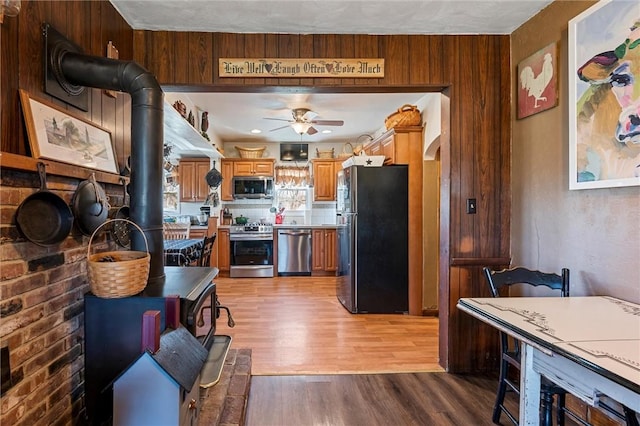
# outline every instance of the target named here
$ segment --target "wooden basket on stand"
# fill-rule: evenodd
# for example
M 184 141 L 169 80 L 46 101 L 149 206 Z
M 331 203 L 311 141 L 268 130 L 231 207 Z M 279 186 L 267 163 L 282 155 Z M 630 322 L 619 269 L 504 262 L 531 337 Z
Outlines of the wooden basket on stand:
M 148 281 L 150 266 L 150 257 L 147 239 L 141 228 L 132 221 L 125 219 L 113 219 L 105 222 L 96 228 L 90 238 L 87 250 L 87 265 L 89 282 L 92 293 L 99 297 L 106 298 L 120 298 L 134 295 L 144 290 Z M 116 221 L 123 221 L 136 227 L 143 237 L 145 242 L 146 252 L 136 251 L 109 251 L 91 254 L 91 245 L 94 237 L 102 226 Z
M 387 117 L 385 120 L 385 125 L 387 129 L 390 129 L 399 126 L 411 126 L 420 125 L 422 120 L 420 111 L 418 110 L 417 106 L 413 105 L 405 104 L 395 112 Z
M 266 146 L 255 148 L 250 148 L 235 146 L 235 149 L 238 151 L 240 158 L 262 158 L 263 152 L 265 151 L 266 147 Z

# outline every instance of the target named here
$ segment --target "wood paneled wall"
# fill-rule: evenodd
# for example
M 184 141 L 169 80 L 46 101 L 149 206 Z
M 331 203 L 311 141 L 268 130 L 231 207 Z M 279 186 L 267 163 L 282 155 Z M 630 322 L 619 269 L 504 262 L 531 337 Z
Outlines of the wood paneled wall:
M 45 22 L 81 48 L 83 52 L 90 55 L 105 56 L 107 44 L 111 40 L 119 52 L 119 59 L 133 60 L 133 30 L 107 1 L 23 1 L 21 13 L 15 18 L 6 18 L 0 28 L 1 36 L 2 70 L 0 74 L 1 94 L 1 151 L 30 156 L 30 151 L 19 100 L 18 89 L 24 89 L 33 96 L 50 101 L 73 114 L 93 122 L 111 131 L 120 168 L 130 152 L 130 95 L 118 94 L 116 98 L 105 95 L 103 90 L 89 89 L 89 110 L 85 112 L 62 102 L 44 93 L 43 61 L 42 57 L 43 43 L 40 26 Z
M 509 258 L 510 170 L 510 56 L 508 36 L 375 35 L 310 35 L 199 33 L 134 31 L 134 59 L 154 73 L 163 85 L 183 86 L 184 90 L 229 90 L 248 91 L 279 86 L 344 90 L 388 90 L 394 87 L 440 90 L 450 97 L 450 127 L 441 150 L 443 203 L 440 213 L 448 237 L 442 239 L 440 252 L 443 257 L 440 281 L 441 362 L 444 367 L 456 372 L 486 370 L 495 368 L 497 338 L 492 330 L 458 311 L 455 306 L 459 297 L 489 295 L 487 286 L 479 272 L 482 265 L 500 263 Z M 221 78 L 218 74 L 218 59 L 226 57 L 263 57 L 304 58 L 308 57 L 385 58 L 385 75 L 382 79 L 286 78 Z M 466 214 L 467 198 L 477 198 L 477 215 Z M 455 257 L 458 266 L 451 266 Z

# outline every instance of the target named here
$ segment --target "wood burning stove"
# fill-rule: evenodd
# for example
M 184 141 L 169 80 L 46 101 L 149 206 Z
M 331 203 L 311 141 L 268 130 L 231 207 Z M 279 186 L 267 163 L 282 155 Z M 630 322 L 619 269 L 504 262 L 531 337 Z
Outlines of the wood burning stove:
M 158 310 L 161 314 L 161 329 L 165 329 L 165 301 L 167 296 L 176 295 L 180 297 L 180 322 L 189 332 L 195 336 L 207 350 L 212 352 L 215 336 L 217 310 L 227 308 L 217 304 L 216 293 L 216 286 L 213 280 L 218 272 L 217 268 L 193 267 L 165 267 L 166 278 L 164 282 L 149 284 L 142 293 L 137 296 L 111 299 L 101 298 L 89 293 L 85 297 L 85 390 L 86 412 L 88 423 L 94 425 L 109 424 L 112 414 L 112 384 L 116 377 L 140 355 L 141 350 L 142 318 L 145 311 Z M 204 336 L 197 336 L 198 321 L 206 316 L 202 314 L 205 309 L 213 309 L 209 316 L 210 326 Z M 229 316 L 230 327 L 234 320 Z

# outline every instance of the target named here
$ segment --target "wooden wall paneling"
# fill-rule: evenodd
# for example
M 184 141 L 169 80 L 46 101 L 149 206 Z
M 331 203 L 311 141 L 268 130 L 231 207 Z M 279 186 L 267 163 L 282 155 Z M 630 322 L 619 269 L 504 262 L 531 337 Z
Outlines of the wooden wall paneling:
M 421 36 L 408 36 L 408 57 L 410 74 L 409 75 L 409 83 L 414 85 L 421 84 L 426 84 L 430 82 L 429 77 L 429 68 L 430 64 L 429 57 L 429 37 Z
M 256 58 L 267 57 L 266 52 L 265 42 L 266 38 L 265 34 L 245 34 L 245 46 L 244 53 L 243 57 L 250 58 Z M 264 85 L 266 78 L 245 78 L 245 84 L 250 85 Z
M 300 58 L 300 36 L 295 34 L 279 34 L 277 37 L 278 58 Z M 281 86 L 296 86 L 300 85 L 300 78 L 279 78 L 277 83 Z
M 279 34 L 265 34 L 265 52 L 264 56 L 268 58 L 273 57 L 278 57 L 278 40 Z M 276 78 L 265 78 L 265 85 L 270 86 L 278 86 L 280 81 Z
M 499 42 L 500 50 L 499 54 L 500 62 L 500 69 L 503 76 L 500 80 L 499 90 L 500 120 L 498 136 L 494 135 L 499 142 L 500 150 L 499 165 L 500 175 L 492 184 L 501 186 L 500 195 L 500 209 L 494 212 L 500 217 L 502 226 L 500 236 L 499 253 L 503 256 L 510 256 L 511 186 L 511 136 L 512 132 L 511 125 L 511 49 L 509 36 L 502 36 Z
M 451 78 L 449 72 L 445 72 L 444 60 L 445 52 L 447 52 L 444 48 L 444 36 L 438 35 L 429 35 L 428 38 L 427 60 L 429 64 L 428 67 L 428 81 L 433 84 L 447 84 L 451 82 Z
M 243 57 L 245 47 L 244 34 L 219 33 L 216 36 L 219 51 L 215 57 L 214 67 L 218 70 L 218 58 L 239 58 Z M 219 84 L 230 85 L 245 85 L 244 78 L 218 78 Z
M 174 79 L 174 71 L 177 65 L 175 62 L 174 51 L 174 42 L 173 33 L 166 31 L 155 31 L 150 33 L 150 40 L 151 42 L 149 47 L 153 53 L 152 59 L 149 65 L 156 78 L 160 84 L 170 84 Z
M 341 48 L 339 38 L 341 36 L 330 34 L 317 34 L 313 36 L 314 40 L 314 58 L 337 58 L 341 57 Z M 340 79 L 336 78 L 313 78 L 314 85 L 321 86 L 338 86 L 340 83 Z
M 152 54 L 147 48 L 148 31 L 135 30 L 133 33 L 133 41 L 132 45 L 133 53 L 133 60 L 146 69 L 150 71 L 149 65 L 149 61 L 148 56 Z
M 379 54 L 379 37 L 374 35 L 354 35 L 354 58 L 373 58 L 386 59 Z M 380 79 L 374 78 L 358 78 L 353 80 L 355 85 L 372 86 L 378 85 Z M 386 74 L 387 61 L 385 59 L 385 74 Z
M 495 215 L 495 209 L 499 208 L 498 201 L 495 196 L 501 189 L 496 183 L 496 167 L 500 166 L 495 162 L 499 155 L 499 142 L 494 139 L 494 129 L 499 128 L 499 91 L 493 81 L 500 74 L 499 61 L 497 56 L 498 50 L 495 45 L 495 37 L 480 36 L 476 38 L 477 50 L 487 53 L 479 56 L 477 60 L 478 66 L 474 98 L 480 102 L 479 108 L 475 108 L 474 126 L 477 144 L 475 166 L 477 170 L 475 174 L 474 192 L 477 203 L 476 226 L 474 238 L 476 245 L 474 252 L 477 256 L 494 256 L 500 254 L 493 252 L 494 240 L 500 233 L 499 219 L 500 215 Z
M 405 84 L 410 81 L 409 76 L 409 35 L 390 35 L 384 37 L 385 43 L 384 56 L 386 69 L 384 78 L 382 79 L 381 84 L 390 85 L 398 85 Z
M 465 206 L 467 198 L 477 197 L 474 186 L 476 171 L 475 167 L 476 161 L 475 155 L 476 147 L 481 145 L 475 132 L 477 126 L 475 111 L 480 105 L 479 100 L 475 98 L 477 76 L 479 72 L 477 57 L 482 55 L 476 55 L 476 45 L 473 37 L 461 36 L 459 63 L 457 73 L 458 80 L 456 84 L 460 89 L 461 113 L 459 149 L 460 161 L 459 177 L 460 188 L 459 197 L 452 199 L 452 209 L 457 213 L 460 232 L 460 238 L 452 255 L 460 257 L 469 256 L 474 256 L 475 250 L 475 243 L 474 239 L 475 225 L 477 215 L 466 214 Z
M 356 58 L 355 53 L 355 41 L 353 35 L 342 35 L 340 39 L 341 51 L 340 58 Z M 340 81 L 340 85 L 347 86 L 353 86 L 355 82 L 356 78 L 341 78 Z
M 22 13 L 16 18 L 5 18 L 0 28 L 0 62 L 2 66 L 2 72 L 0 72 L 0 115 L 0 151 L 17 152 L 24 155 L 26 151 L 26 146 L 21 138 L 22 117 L 18 93 L 19 81 L 19 56 L 25 52 L 18 52 L 21 43 L 18 36 Z
M 190 35 L 193 33 L 181 32 L 173 32 L 173 37 L 174 41 L 173 48 L 173 55 L 175 63 L 174 70 L 174 75 L 172 83 L 181 84 L 189 84 L 192 80 L 190 79 L 191 69 L 197 67 L 197 65 L 199 58 L 192 54 L 191 50 Z
M 308 34 L 306 35 L 299 35 L 299 58 L 314 58 L 314 35 Z M 300 78 L 300 85 L 305 86 L 314 86 L 314 78 Z

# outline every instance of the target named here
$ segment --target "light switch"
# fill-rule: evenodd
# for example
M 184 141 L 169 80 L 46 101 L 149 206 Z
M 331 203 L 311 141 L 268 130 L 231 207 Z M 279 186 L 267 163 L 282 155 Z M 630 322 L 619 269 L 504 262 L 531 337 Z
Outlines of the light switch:
M 467 199 L 467 206 L 466 210 L 467 214 L 476 214 L 476 199 L 474 198 L 471 198 Z

